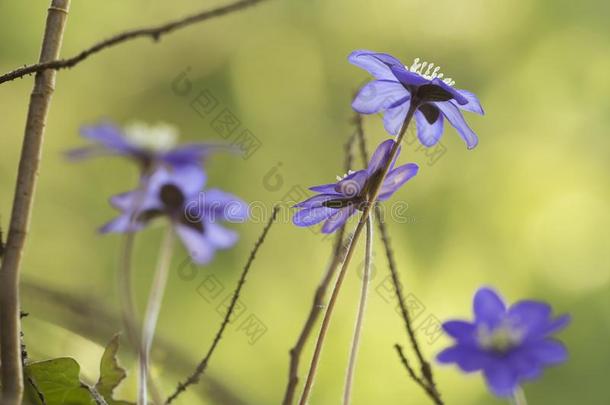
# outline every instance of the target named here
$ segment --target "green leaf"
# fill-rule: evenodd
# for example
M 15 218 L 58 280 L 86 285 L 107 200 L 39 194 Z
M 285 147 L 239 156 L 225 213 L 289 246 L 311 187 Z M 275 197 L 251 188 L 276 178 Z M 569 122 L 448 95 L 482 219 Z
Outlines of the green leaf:
M 117 355 L 119 347 L 119 336 L 117 333 L 108 344 L 105 350 L 100 363 L 100 377 L 95 387 L 98 393 L 99 392 L 109 405 L 130 405 L 130 402 L 122 401 L 113 399 L 113 391 L 121 382 L 126 376 L 125 370 L 118 364 Z
M 93 397 L 89 387 L 81 382 L 79 378 L 80 370 L 79 364 L 73 358 L 58 358 L 50 360 L 32 363 L 26 367 L 26 374 L 34 383 L 48 405 L 95 405 L 100 404 Z

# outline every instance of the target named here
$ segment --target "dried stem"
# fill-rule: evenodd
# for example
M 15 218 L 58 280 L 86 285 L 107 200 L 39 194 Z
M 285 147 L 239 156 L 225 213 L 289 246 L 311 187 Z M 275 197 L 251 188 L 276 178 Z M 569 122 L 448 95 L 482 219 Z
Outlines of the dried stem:
M 378 205 L 375 212 L 380 233 L 388 262 L 392 280 L 407 333 L 413 349 L 419 361 L 421 372 L 428 385 L 432 387 L 440 402 L 440 395 L 437 391 L 435 382 L 430 364 L 426 361 L 420 348 L 413 327 L 411 318 L 406 305 L 398 272 L 392 249 L 388 231 L 384 221 L 383 215 Z M 361 114 L 356 114 L 354 120 L 356 127 L 356 131 L 359 142 L 359 147 L 362 159 L 365 164 L 369 159 L 363 127 L 362 118 Z
M 443 405 L 443 402 L 433 386 L 430 386 L 427 381 L 418 376 L 417 374 L 411 366 L 406 357 L 401 346 L 395 343 L 395 348 L 402 363 L 409 375 L 428 395 L 433 401 L 437 405 Z
M 343 262 L 352 236 L 350 235 L 344 242 L 345 228 L 344 224 L 336 233 L 330 262 L 315 292 L 311 308 L 296 343 L 289 353 L 290 360 L 288 381 L 283 401 L 283 405 L 292 405 L 297 385 L 299 380 L 298 375 L 301 354 L 315 324 L 324 306 L 324 299 L 329 285 L 338 267 Z M 345 151 L 345 159 L 344 170 L 347 171 L 352 167 L 353 161 L 353 156 L 352 147 L 356 137 L 352 135 L 349 138 L 344 147 Z
M 39 164 L 41 157 L 44 131 L 52 94 L 55 86 L 56 71 L 41 71 L 36 74 L 34 87 L 30 99 L 13 203 L 7 242 L 0 273 L 0 331 L 2 374 L 2 403 L 7 405 L 20 404 L 23 394 L 23 386 L 22 365 L 20 355 L 20 315 L 19 279 L 20 265 L 29 226 Z M 57 59 L 60 51 L 70 0 L 52 0 L 47 17 L 41 52 L 39 60 L 43 63 Z
M 139 378 L 138 404 L 143 405 L 148 405 L 149 358 L 158 318 L 164 294 L 170 267 L 172 253 L 174 241 L 174 231 L 169 223 L 161 246 L 161 248 L 153 283 L 149 294 L 149 298 L 143 323 L 142 337 L 141 346 L 139 350 L 140 371 Z M 162 403 L 156 397 L 154 403 Z
M 172 402 L 191 385 L 197 383 L 204 372 L 220 340 L 234 310 L 242 288 L 246 281 L 246 277 L 260 247 L 264 242 L 268 232 L 276 219 L 279 207 L 274 207 L 271 217 L 264 228 L 248 258 L 234 292 L 226 314 L 205 357 L 199 363 L 194 371 L 184 382 L 180 382 L 174 392 L 166 399 L 165 404 L 169 404 Z
M 350 405 L 351 394 L 356 362 L 366 306 L 370 276 L 370 272 L 372 257 L 372 241 L 373 237 L 372 222 L 371 215 L 367 219 L 366 229 L 367 229 L 365 248 L 365 262 L 362 283 L 361 293 L 356 321 L 354 334 L 351 348 L 345 387 L 343 405 Z
M 358 223 L 355 229 L 353 238 L 338 276 L 323 320 L 314 351 L 303 393 L 300 400 L 300 405 L 304 405 L 307 403 L 317 369 L 318 364 L 325 338 L 330 322 L 331 317 L 338 295 L 341 286 L 359 237 L 365 225 L 367 218 L 376 204 L 380 189 L 388 173 L 391 163 L 397 155 L 399 147 L 418 105 L 413 100 L 408 111 L 400 132 L 391 149 L 387 161 L 383 167 L 375 183 L 371 185 L 370 196 L 365 207 Z
M 34 73 L 41 72 L 48 69 L 58 70 L 72 67 L 86 59 L 90 56 L 103 50 L 127 41 L 141 37 L 148 37 L 157 41 L 164 35 L 174 31 L 200 22 L 218 17 L 253 6 L 266 0 L 242 0 L 210 10 L 203 11 L 192 15 L 157 26 L 131 30 L 121 33 L 99 42 L 70 58 L 57 60 L 57 55 L 40 63 L 19 68 L 0 76 L 0 84 L 9 81 Z

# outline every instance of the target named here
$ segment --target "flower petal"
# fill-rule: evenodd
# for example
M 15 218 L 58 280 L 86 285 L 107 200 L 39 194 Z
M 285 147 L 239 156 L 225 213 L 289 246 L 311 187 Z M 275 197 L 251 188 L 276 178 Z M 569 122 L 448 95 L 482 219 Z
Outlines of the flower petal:
M 548 323 L 552 311 L 550 306 L 547 304 L 542 302 L 530 300 L 524 300 L 516 303 L 509 307 L 507 314 L 511 325 L 524 333 L 524 339 L 529 339 L 542 337 L 541 332 Z
M 214 255 L 215 251 L 214 247 L 213 247 L 205 236 L 204 233 L 190 226 L 179 224 L 175 226 L 175 231 L 185 246 L 185 247 L 192 259 L 197 264 L 205 264 L 211 261 Z
M 419 169 L 418 165 L 414 163 L 409 163 L 392 170 L 388 174 L 384 181 L 379 193 L 379 200 L 382 201 L 386 200 L 410 179 L 416 175 Z
M 410 106 L 410 102 L 411 101 L 407 100 L 403 103 L 399 104 L 387 109 L 384 114 L 384 126 L 387 132 L 391 135 L 397 135 L 400 131 L 403 125 L 407 115 Z
M 395 80 L 394 75 L 390 69 L 390 66 L 398 65 L 402 67 L 402 63 L 397 59 L 390 55 L 382 53 L 378 53 L 368 50 L 355 50 L 348 57 L 349 62 L 356 66 L 364 69 L 377 79 L 390 80 Z
M 219 225 L 215 223 L 206 221 L 204 224 L 204 235 L 210 244 L 217 248 L 226 249 L 232 247 L 238 240 L 238 236 L 237 232 Z
M 468 101 L 466 102 L 468 103 L 460 105 L 459 103 L 455 103 L 458 107 L 464 110 L 482 115 L 484 115 L 484 111 L 477 97 L 472 93 L 465 90 L 457 89 L 455 90 Z
M 511 368 L 500 361 L 495 362 L 484 370 L 484 376 L 489 387 L 494 394 L 500 397 L 508 397 L 514 394 L 515 389 L 517 388 L 518 382 L 517 375 Z
M 321 207 L 324 202 L 337 198 L 337 194 L 320 194 L 312 197 L 295 205 L 294 204 L 294 208 L 310 208 Z
M 336 208 L 322 207 L 310 208 L 306 208 L 299 211 L 294 214 L 293 218 L 293 222 L 296 226 L 307 227 L 318 223 L 328 218 L 336 212 Z
M 370 159 L 368 164 L 367 171 L 369 176 L 373 175 L 385 165 L 393 147 L 395 143 L 391 138 L 381 143 L 376 149 Z M 396 156 L 397 157 L 400 152 L 400 149 Z
M 549 336 L 567 327 L 571 320 L 571 316 L 566 314 L 558 317 L 550 322 L 546 325 L 541 333 L 545 336 Z
M 505 305 L 501 297 L 493 290 L 487 287 L 482 287 L 475 294 L 473 306 L 475 317 L 475 322 L 478 324 L 485 324 L 488 328 L 493 328 L 502 322 L 506 311 Z
M 440 109 L 443 114 L 456 129 L 467 145 L 468 149 L 472 149 L 477 145 L 478 141 L 477 136 L 468 125 L 464 119 L 459 109 L 452 102 L 433 102 Z
M 336 183 L 329 183 L 331 184 L 326 184 L 317 186 L 309 187 L 309 190 L 321 193 L 328 194 L 339 194 L 336 190 Z
M 352 103 L 352 108 L 356 111 L 363 114 L 371 114 L 376 113 L 391 106 L 399 101 L 409 99 L 410 95 L 403 85 L 397 81 L 381 80 L 374 80 L 363 86 L 355 98 Z
M 442 364 L 457 364 L 460 369 L 465 372 L 468 373 L 481 370 L 487 367 L 493 360 L 489 354 L 473 346 L 457 344 L 444 350 L 437 355 L 437 361 Z
M 542 364 L 545 365 L 555 365 L 566 361 L 568 357 L 568 352 L 564 345 L 559 341 L 552 339 L 546 339 L 540 341 L 529 343 L 526 346 L 528 353 Z
M 207 189 L 190 198 L 185 204 L 185 214 L 187 218 L 197 220 L 203 217 L 209 222 L 214 222 L 225 221 L 242 223 L 247 220 L 249 216 L 249 207 L 247 203 L 234 195 L 218 189 Z
M 423 145 L 427 147 L 430 147 L 438 143 L 442 135 L 443 131 L 443 124 L 444 120 L 442 115 L 440 113 L 434 123 L 430 124 L 423 113 L 418 110 L 415 113 L 415 117 L 417 129 L 417 134 L 418 138 Z
M 199 143 L 194 143 L 180 146 L 165 152 L 160 157 L 160 159 L 171 166 L 176 167 L 187 165 L 195 165 L 200 164 L 202 160 L 211 154 L 215 150 L 222 148 L 230 150 L 228 147 L 224 147 L 220 145 L 215 145 Z
M 469 101 L 467 97 L 453 87 L 448 85 L 442 80 L 438 78 L 434 78 L 431 82 L 431 84 L 436 85 L 440 87 L 447 92 L 452 95 L 454 101 L 461 106 L 467 105 Z
M 113 151 L 119 154 L 126 154 L 134 152 L 137 148 L 128 142 L 124 137 L 121 130 L 115 125 L 108 123 L 101 123 L 103 124 L 82 127 L 80 132 L 82 136 L 96 142 Z
M 390 68 L 394 76 L 402 83 L 407 86 L 419 86 L 424 85 L 430 83 L 429 80 L 416 73 L 412 72 L 407 69 L 402 65 L 392 65 Z
M 455 320 L 445 322 L 442 326 L 444 331 L 449 335 L 460 343 L 465 344 L 476 344 L 476 335 L 477 329 L 475 324 L 465 321 Z
M 97 230 L 102 234 L 111 233 L 121 233 L 136 232 L 142 229 L 145 226 L 140 222 L 135 222 L 130 214 L 124 214 L 117 217 L 104 225 Z
M 329 234 L 335 231 L 345 223 L 355 212 L 356 208 L 352 205 L 341 209 L 329 218 L 324 224 L 322 228 L 322 233 Z

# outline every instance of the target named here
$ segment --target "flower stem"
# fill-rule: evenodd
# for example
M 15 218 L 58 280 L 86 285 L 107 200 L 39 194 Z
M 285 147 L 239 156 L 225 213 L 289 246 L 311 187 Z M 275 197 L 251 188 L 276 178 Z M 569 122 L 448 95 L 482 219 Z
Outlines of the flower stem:
M 527 400 L 524 392 L 522 388 L 521 387 L 517 387 L 513 395 L 511 402 L 515 405 L 527 405 Z
M 365 254 L 365 261 L 361 292 L 353 340 L 351 348 L 344 392 L 344 396 L 343 405 L 349 405 L 351 397 L 352 385 L 359 345 L 367 299 L 370 276 L 370 272 L 372 257 L 372 241 L 373 235 L 372 218 L 369 214 L 366 224 L 367 231 L 366 235 Z
M 303 392 L 298 405 L 305 405 L 308 400 L 313 383 L 327 331 L 329 327 L 330 321 L 338 295 L 340 289 L 359 237 L 370 214 L 376 202 L 381 186 L 387 175 L 389 168 L 397 153 L 405 133 L 418 105 L 412 102 L 400 132 L 391 150 L 388 158 L 376 183 L 372 185 L 370 196 L 363 213 L 356 227 L 349 247 L 334 287 L 325 313 L 317 340 Z
M 141 346 L 139 352 L 139 378 L 138 405 L 147 405 L 148 383 L 148 373 L 150 352 L 155 332 L 157 322 L 163 298 L 169 272 L 174 241 L 174 233 L 171 225 L 168 225 L 162 244 L 153 283 L 150 292 L 142 329 L 141 340 Z

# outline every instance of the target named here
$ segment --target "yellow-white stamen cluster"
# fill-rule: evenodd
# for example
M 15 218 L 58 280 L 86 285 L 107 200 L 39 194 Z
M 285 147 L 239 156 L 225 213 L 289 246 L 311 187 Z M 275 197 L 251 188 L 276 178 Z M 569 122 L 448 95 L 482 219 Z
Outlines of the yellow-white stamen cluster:
M 504 323 L 491 331 L 485 324 L 480 326 L 477 331 L 477 340 L 482 348 L 502 353 L 518 345 L 521 341 L 523 337 L 522 331 L 518 330 L 506 323 Z
M 444 74 L 440 72 L 440 66 L 424 61 L 420 62 L 420 58 L 415 58 L 413 64 L 409 67 L 405 66 L 410 72 L 416 73 L 425 78 L 429 80 L 436 78 L 440 79 L 449 86 L 453 86 L 456 82 L 450 78 L 443 78 Z
M 348 172 L 342 176 L 338 175 L 336 177 L 337 181 L 341 181 L 342 180 L 348 176 L 356 172 L 352 171 L 353 170 L 348 170 Z
M 143 148 L 155 151 L 166 151 L 172 148 L 176 143 L 178 137 L 178 133 L 176 128 L 170 125 L 164 123 L 160 123 L 152 126 L 142 122 L 134 122 L 125 126 L 124 130 L 126 137 L 134 144 Z

